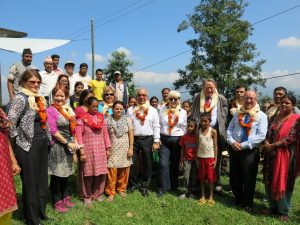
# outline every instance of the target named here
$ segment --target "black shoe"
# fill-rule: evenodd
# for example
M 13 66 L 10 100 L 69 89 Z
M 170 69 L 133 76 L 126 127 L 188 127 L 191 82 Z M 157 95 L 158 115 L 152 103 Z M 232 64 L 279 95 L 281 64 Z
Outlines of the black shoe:
M 164 192 L 162 191 L 157 191 L 157 193 L 156 193 L 158 198 L 162 198 L 164 194 Z
M 244 210 L 250 214 L 254 214 L 254 208 L 250 206 L 245 206 Z
M 148 195 L 148 190 L 141 190 L 141 193 L 143 197 L 147 197 Z
M 129 194 L 134 192 L 134 190 L 138 189 L 134 186 L 132 186 L 127 188 L 127 193 L 129 193 Z

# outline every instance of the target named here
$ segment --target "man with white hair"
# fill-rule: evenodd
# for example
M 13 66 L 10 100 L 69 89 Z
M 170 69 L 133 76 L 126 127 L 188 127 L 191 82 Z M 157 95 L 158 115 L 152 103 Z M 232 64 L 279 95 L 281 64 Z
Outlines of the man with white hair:
M 244 98 L 244 102 L 239 111 L 234 114 L 227 130 L 227 141 L 229 145 L 230 155 L 230 183 L 235 199 L 235 203 L 244 207 L 247 211 L 252 212 L 254 204 L 253 200 L 255 192 L 256 178 L 258 170 L 258 164 L 260 159 L 258 147 L 261 142 L 265 139 L 268 126 L 268 119 L 265 113 L 262 112 L 257 102 L 257 96 L 255 91 L 246 91 Z
M 152 148 L 157 149 L 159 148 L 160 136 L 160 127 L 158 114 L 157 110 L 150 105 L 148 99 L 148 94 L 147 89 L 141 88 L 137 90 L 137 106 L 133 106 L 128 109 L 127 113 L 128 117 L 132 120 L 134 136 L 133 157 L 132 156 L 133 163 L 130 170 L 129 186 L 127 192 L 130 193 L 139 187 L 141 193 L 144 197 L 148 196 L 148 191 L 151 180 L 152 172 Z M 143 174 L 141 182 L 139 184 L 138 175 L 138 157 L 140 150 L 142 154 Z

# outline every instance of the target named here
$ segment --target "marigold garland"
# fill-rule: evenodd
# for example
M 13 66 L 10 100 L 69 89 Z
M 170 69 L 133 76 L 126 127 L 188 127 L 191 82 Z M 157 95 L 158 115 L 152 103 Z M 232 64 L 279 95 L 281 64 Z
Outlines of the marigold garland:
M 46 129 L 47 125 L 46 127 L 47 121 L 47 115 L 45 107 L 42 101 L 42 99 L 39 95 L 38 97 L 37 95 L 36 100 L 38 106 L 37 113 L 38 113 L 40 118 L 41 126 L 44 129 Z
M 136 113 L 136 117 L 140 120 L 142 125 L 144 125 L 145 120 L 147 115 L 148 115 L 148 109 L 145 109 L 144 112 L 143 117 L 138 110 Z
M 62 107 L 57 104 L 52 104 L 52 106 L 56 108 L 64 117 L 65 118 L 69 121 L 69 125 L 71 134 L 74 135 L 75 133 L 76 121 L 74 117 L 70 115 L 62 109 Z
M 243 115 L 245 114 L 241 113 L 239 115 L 239 122 L 240 126 L 247 129 L 247 136 L 249 136 L 251 131 L 253 120 L 254 122 L 254 118 L 255 117 L 251 116 L 249 121 L 248 123 L 244 123 L 243 119 Z
M 172 130 L 178 122 L 179 118 L 179 116 L 177 115 L 175 115 L 175 118 L 173 122 L 172 121 L 172 113 L 170 110 L 168 113 L 168 124 L 169 126 L 168 131 L 170 135 L 172 131 Z

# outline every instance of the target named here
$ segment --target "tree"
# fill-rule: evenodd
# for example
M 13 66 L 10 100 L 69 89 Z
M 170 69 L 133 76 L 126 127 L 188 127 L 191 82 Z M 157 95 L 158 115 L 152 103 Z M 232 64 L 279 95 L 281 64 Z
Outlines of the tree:
M 202 0 L 199 5 L 195 7 L 193 15 L 187 15 L 187 20 L 184 20 L 179 26 L 177 31 L 180 32 L 189 28 L 192 28 L 197 37 L 186 42 L 192 49 L 192 58 L 190 63 L 183 69 L 178 69 L 179 77 L 173 84 L 177 90 L 183 87 L 189 90 L 191 95 L 199 91 L 204 79 L 210 78 L 214 79 L 218 85 L 218 91 L 223 94 L 228 98 L 234 97 L 234 88 L 239 84 L 243 84 L 248 86 L 255 85 L 264 86 L 265 82 L 261 75 L 261 67 L 265 60 L 259 60 L 255 62 L 255 58 L 260 55 L 256 51 L 256 45 L 247 41 L 252 32 L 253 28 L 249 22 L 242 19 L 244 10 L 247 5 L 243 0 Z
M 117 51 L 113 52 L 106 66 L 103 71 L 105 75 L 105 79 L 108 84 L 114 80 L 114 72 L 116 71 L 120 71 L 122 75 L 122 79 L 127 83 L 129 91 L 129 95 L 131 95 L 135 94 L 135 85 L 133 79 L 133 73 L 130 72 L 128 67 L 132 66 L 134 63 L 128 59 L 126 53 L 122 51 Z

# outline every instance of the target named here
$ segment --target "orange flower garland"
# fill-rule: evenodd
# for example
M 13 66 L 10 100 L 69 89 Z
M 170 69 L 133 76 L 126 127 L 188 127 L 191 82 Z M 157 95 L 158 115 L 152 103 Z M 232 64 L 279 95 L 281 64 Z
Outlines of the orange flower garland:
M 243 115 L 245 114 L 241 113 L 239 115 L 239 123 L 241 126 L 242 127 L 247 129 L 247 136 L 249 136 L 251 131 L 253 120 L 254 122 L 254 118 L 255 117 L 251 116 L 249 122 L 245 124 L 243 120 Z
M 136 113 L 136 117 L 140 120 L 142 125 L 144 125 L 145 119 L 148 114 L 148 109 L 144 110 L 144 112 L 143 117 L 138 110 Z
M 47 115 L 44 104 L 43 105 L 42 98 L 40 97 L 36 97 L 36 101 L 38 106 L 37 113 L 38 113 L 40 118 L 41 126 L 44 129 L 46 129 L 47 117 Z
M 170 135 L 172 131 L 172 130 L 178 122 L 179 118 L 179 116 L 177 115 L 175 115 L 175 118 L 173 122 L 172 121 L 172 113 L 170 110 L 168 113 L 168 124 L 169 126 L 168 131 Z
M 64 117 L 65 118 L 69 121 L 70 130 L 72 135 L 76 134 L 75 133 L 76 122 L 75 118 L 71 116 L 62 109 L 62 107 L 56 104 L 52 104 L 52 106 L 56 108 Z

